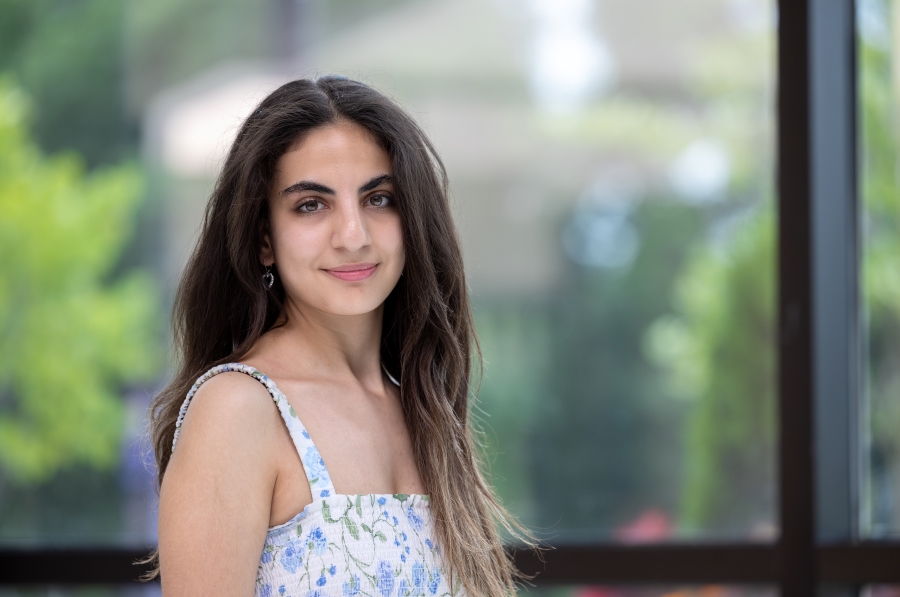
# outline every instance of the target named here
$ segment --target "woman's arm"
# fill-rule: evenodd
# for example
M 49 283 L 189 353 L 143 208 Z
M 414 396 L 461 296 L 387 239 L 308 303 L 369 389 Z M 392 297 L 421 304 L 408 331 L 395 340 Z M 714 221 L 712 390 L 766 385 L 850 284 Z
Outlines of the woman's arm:
M 159 512 L 159 543 L 162 586 L 164 597 L 199 596 L 250 596 L 254 594 L 257 569 L 269 522 L 272 497 L 277 471 L 274 449 L 277 425 L 282 424 L 276 407 L 265 389 L 256 381 L 240 373 L 223 373 L 207 381 L 195 395 L 184 419 L 178 441 L 161 486 Z

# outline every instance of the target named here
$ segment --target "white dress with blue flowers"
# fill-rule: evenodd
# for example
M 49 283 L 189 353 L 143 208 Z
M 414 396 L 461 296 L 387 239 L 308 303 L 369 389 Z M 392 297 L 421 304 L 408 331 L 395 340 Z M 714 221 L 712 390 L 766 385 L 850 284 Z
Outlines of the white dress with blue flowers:
M 435 544 L 428 495 L 386 494 L 347 495 L 335 493 L 329 474 L 315 445 L 291 406 L 272 380 L 252 367 L 236 362 L 215 367 L 199 378 L 186 397 L 177 419 L 173 448 L 190 401 L 202 384 L 217 374 L 233 371 L 249 375 L 264 385 L 276 403 L 302 461 L 314 501 L 288 522 L 269 529 L 259 563 L 255 595 L 261 597 L 421 597 L 457 595 L 461 590 L 450 590 L 442 565 L 439 547 Z

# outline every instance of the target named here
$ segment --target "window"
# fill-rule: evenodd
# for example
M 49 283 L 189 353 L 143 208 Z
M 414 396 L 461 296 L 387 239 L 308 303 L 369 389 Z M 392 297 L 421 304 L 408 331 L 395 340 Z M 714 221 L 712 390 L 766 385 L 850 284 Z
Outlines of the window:
M 479 405 L 494 480 L 505 502 L 551 546 L 543 564 L 530 552 L 514 552 L 523 571 L 539 573 L 533 592 L 584 597 L 639 595 L 810 595 L 822 585 L 836 592 L 887 595 L 900 580 L 900 459 L 894 423 L 900 410 L 896 365 L 900 327 L 897 139 L 900 5 L 894 0 L 705 0 L 427 1 L 379 0 L 360 13 L 346 1 L 284 2 L 265 4 L 220 3 L 213 14 L 226 39 L 248 32 L 231 54 L 245 59 L 272 56 L 363 77 L 398 97 L 426 127 L 448 165 L 486 363 Z M 165 23 L 212 21 L 180 10 L 132 4 L 125 16 L 133 109 L 145 112 L 146 153 L 156 202 L 143 230 L 165 229 L 166 238 L 138 240 L 158 247 L 161 280 L 176 276 L 210 183 L 215 158 L 239 112 L 284 75 L 248 65 L 215 71 L 149 102 L 139 98 L 214 64 L 210 47 L 192 54 L 196 67 L 153 52 Z M 90 530 L 14 532 L 22 509 L 49 502 L 47 492 L 1 505 L 0 583 L 17 592 L 23 584 L 116 588 L 138 576 L 132 562 L 146 553 L 149 490 L 142 472 L 131 487 L 99 474 L 96 495 L 112 496 L 117 511 L 71 519 Z M 304 41 L 299 46 L 266 44 L 269 16 Z M 166 49 L 203 45 L 204 36 L 187 26 Z M 92 476 L 70 479 L 55 479 L 67 496 L 85 491 Z M 142 409 L 143 389 L 133 392 L 135 408 Z

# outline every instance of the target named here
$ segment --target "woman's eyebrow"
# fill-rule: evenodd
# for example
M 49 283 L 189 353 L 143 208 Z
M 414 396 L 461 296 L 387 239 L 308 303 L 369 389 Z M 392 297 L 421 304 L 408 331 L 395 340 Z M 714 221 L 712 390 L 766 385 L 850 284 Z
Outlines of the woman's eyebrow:
M 318 183 L 310 181 L 300 181 L 284 189 L 281 194 L 286 195 L 297 192 L 306 191 L 310 191 L 330 195 L 334 195 L 336 194 L 334 190 L 328 187 Z
M 383 174 L 373 178 L 359 188 L 359 193 L 363 193 L 372 190 L 376 188 L 382 184 L 391 182 L 393 181 L 392 176 L 387 174 Z

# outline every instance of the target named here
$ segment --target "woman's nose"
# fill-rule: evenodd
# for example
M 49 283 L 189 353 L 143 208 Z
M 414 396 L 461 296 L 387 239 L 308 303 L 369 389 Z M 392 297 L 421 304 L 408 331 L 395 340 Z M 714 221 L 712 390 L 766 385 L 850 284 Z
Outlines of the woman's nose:
M 345 249 L 350 252 L 356 252 L 369 244 L 370 240 L 369 234 L 363 212 L 363 208 L 355 201 L 345 202 L 339 207 L 333 234 L 333 247 Z

